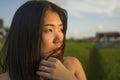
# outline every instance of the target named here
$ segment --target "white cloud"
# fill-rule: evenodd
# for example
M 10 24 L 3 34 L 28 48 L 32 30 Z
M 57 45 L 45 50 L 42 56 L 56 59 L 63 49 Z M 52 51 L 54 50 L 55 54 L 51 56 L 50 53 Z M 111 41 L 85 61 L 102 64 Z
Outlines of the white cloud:
M 105 14 L 111 16 L 116 16 L 116 12 L 114 11 L 120 11 L 120 0 L 56 0 L 56 3 L 63 7 L 63 8 L 67 9 L 70 14 L 70 15 L 75 16 L 80 16 L 81 15 L 82 17 L 82 13 L 86 13 L 90 14 L 88 13 L 101 14 Z
M 96 27 L 96 32 L 120 32 L 120 25 L 119 27 L 111 26 L 99 25 Z

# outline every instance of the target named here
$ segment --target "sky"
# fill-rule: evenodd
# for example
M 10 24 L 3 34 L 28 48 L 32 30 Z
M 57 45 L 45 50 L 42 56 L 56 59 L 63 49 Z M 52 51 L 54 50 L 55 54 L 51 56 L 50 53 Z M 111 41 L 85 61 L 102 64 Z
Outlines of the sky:
M 95 34 L 98 32 L 120 32 L 120 0 L 48 0 L 54 3 L 67 10 L 68 14 L 68 23 L 67 38 L 73 38 L 78 39 L 91 37 L 95 37 Z M 1 0 L 0 3 L 0 19 L 1 17 L 4 21 L 4 25 L 5 27 L 9 27 L 11 23 L 13 17 L 17 9 L 28 0 Z

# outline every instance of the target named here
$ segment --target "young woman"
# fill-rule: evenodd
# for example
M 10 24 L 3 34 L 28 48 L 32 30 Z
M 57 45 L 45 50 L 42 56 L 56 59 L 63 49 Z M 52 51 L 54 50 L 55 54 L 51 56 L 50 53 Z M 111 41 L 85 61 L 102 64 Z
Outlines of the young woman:
M 67 12 L 63 9 L 52 3 L 47 1 L 28 1 L 19 8 L 15 14 L 11 26 L 7 39 L 3 48 L 0 54 L 3 56 L 7 55 L 6 56 L 1 58 L 1 66 L 3 69 L 5 73 L 1 74 L 0 76 L 0 80 L 86 80 L 86 78 L 82 67 L 79 61 L 79 60 L 74 57 L 65 57 L 63 56 L 65 44 L 65 36 L 67 28 Z

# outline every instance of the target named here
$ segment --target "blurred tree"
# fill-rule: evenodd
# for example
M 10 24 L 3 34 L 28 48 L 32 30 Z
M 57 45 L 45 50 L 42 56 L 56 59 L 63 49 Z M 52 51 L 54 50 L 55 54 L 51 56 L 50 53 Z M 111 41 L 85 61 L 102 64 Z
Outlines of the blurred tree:
M 0 28 L 4 27 L 3 26 L 3 19 L 0 19 Z

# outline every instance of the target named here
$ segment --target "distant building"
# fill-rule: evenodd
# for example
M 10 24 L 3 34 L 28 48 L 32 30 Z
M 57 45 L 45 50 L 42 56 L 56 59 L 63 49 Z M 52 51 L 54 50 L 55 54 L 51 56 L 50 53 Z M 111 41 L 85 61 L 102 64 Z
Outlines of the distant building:
M 99 47 L 114 47 L 116 43 L 120 43 L 120 33 L 116 32 L 102 32 L 100 33 L 96 33 L 96 39 Z

